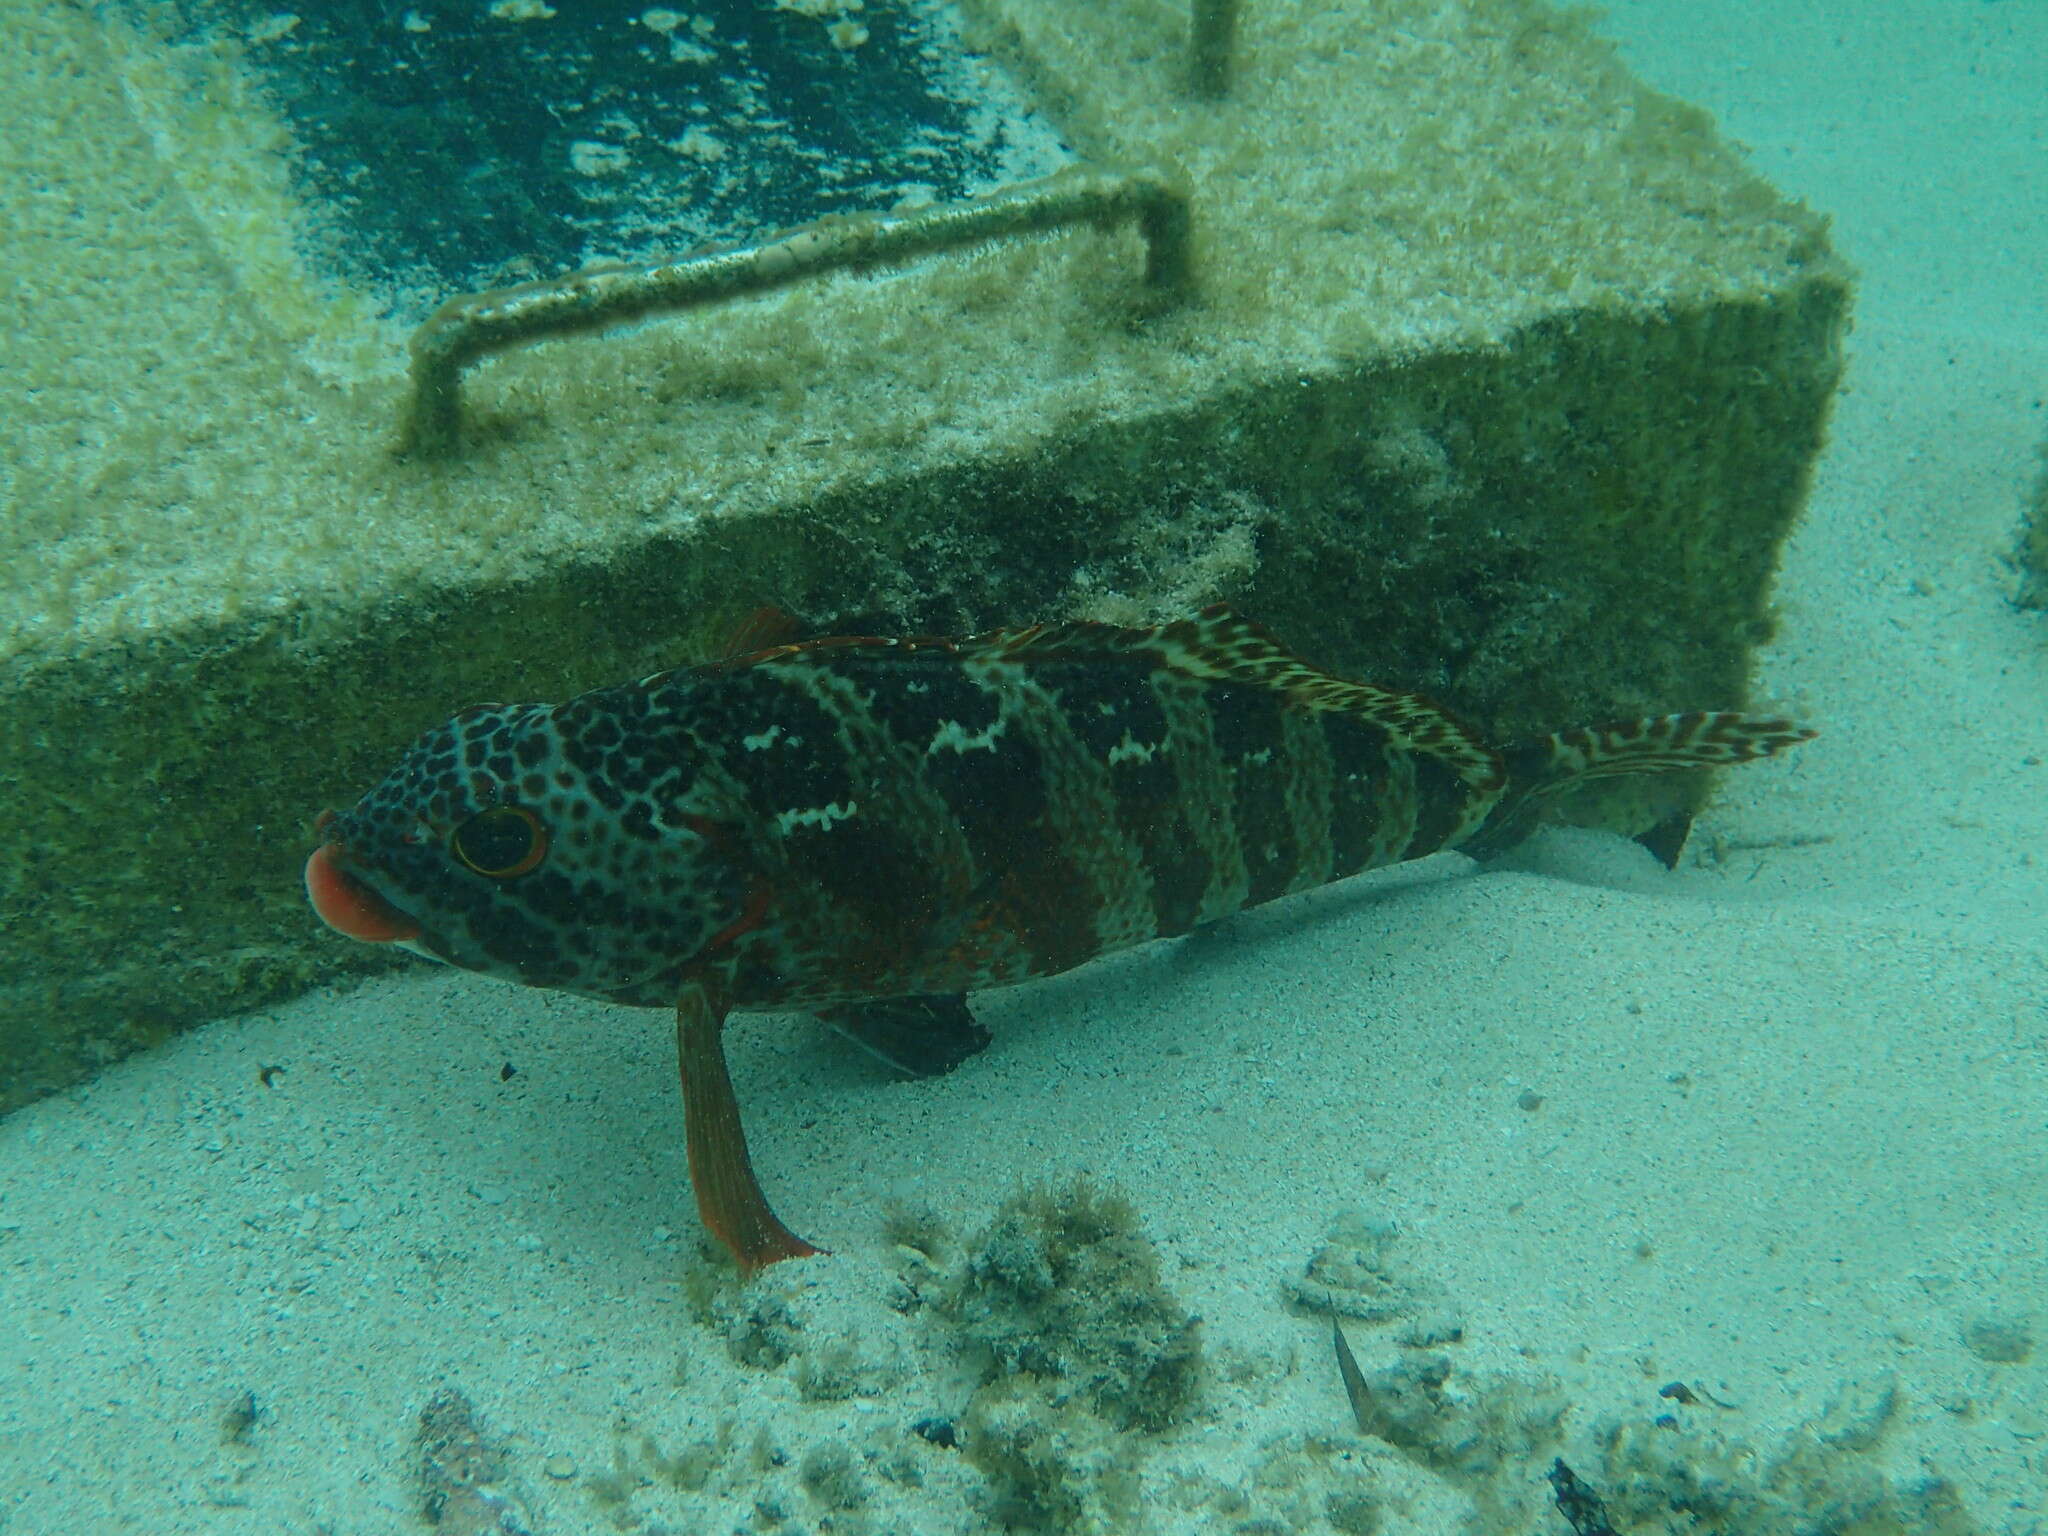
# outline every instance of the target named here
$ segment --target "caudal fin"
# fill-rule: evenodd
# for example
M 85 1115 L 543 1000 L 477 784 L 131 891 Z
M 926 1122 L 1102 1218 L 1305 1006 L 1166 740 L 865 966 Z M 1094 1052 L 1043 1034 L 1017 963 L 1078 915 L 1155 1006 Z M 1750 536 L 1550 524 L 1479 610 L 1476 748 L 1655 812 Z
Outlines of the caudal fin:
M 1510 785 L 1479 830 L 1459 846 L 1477 859 L 1498 855 L 1530 835 L 1555 800 L 1591 781 L 1628 775 L 1716 768 L 1771 757 L 1818 734 L 1788 719 L 1722 711 L 1699 711 L 1564 730 L 1517 745 L 1505 753 Z

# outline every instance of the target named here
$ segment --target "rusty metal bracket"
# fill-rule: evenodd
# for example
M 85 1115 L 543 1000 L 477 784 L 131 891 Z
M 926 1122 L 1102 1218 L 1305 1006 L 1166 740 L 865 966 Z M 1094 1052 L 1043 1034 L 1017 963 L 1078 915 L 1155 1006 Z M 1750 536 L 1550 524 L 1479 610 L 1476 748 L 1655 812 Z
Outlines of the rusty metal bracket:
M 767 241 L 649 265 L 589 267 L 558 278 L 451 298 L 423 322 L 410 341 L 412 389 L 402 429 L 400 452 L 423 456 L 449 452 L 460 441 L 462 376 L 473 363 L 494 353 L 556 337 L 598 331 L 658 314 L 772 290 L 826 272 L 857 272 L 996 239 L 1083 224 L 1136 223 L 1146 244 L 1145 282 L 1168 294 L 1183 287 L 1189 278 L 1190 210 L 1186 193 L 1160 174 L 1148 171 L 1118 172 L 1079 167 L 979 198 L 902 212 L 830 216 Z

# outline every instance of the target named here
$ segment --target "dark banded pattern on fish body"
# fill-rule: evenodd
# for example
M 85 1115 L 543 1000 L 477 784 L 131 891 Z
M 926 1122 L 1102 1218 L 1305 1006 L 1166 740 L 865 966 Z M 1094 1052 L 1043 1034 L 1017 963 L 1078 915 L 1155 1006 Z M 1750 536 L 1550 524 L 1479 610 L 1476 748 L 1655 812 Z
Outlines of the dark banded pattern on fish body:
M 478 705 L 432 731 L 350 811 L 326 817 L 306 878 L 315 909 L 337 930 L 527 984 L 677 1010 L 690 1162 L 702 1217 L 748 1268 L 814 1251 L 775 1220 L 752 1174 L 718 1036 L 729 1010 L 801 1007 L 881 1035 L 947 1030 L 946 1066 L 979 1045 L 963 994 L 1046 975 L 1347 875 L 1457 847 L 1488 854 L 1519 839 L 1564 788 L 1610 774 L 1694 768 L 1766 757 L 1810 734 L 1784 721 L 1721 713 L 1670 716 L 1559 733 L 1500 752 L 1428 699 L 1331 677 L 1294 659 L 1248 622 L 1220 609 L 1150 630 L 1073 623 L 964 638 L 830 638 L 770 647 L 549 705 Z
M 1156 632 L 1082 625 L 982 638 L 800 646 L 661 685 L 678 691 L 665 707 L 688 719 L 706 772 L 743 805 L 742 821 L 763 831 L 757 874 L 776 895 L 770 920 L 735 946 L 735 1006 L 819 1005 L 850 998 L 969 991 L 1049 974 L 1360 870 L 1433 852 L 1481 824 L 1506 781 L 1498 757 L 1443 712 L 1414 697 L 1329 680 L 1292 661 L 1243 621 L 1221 614 Z

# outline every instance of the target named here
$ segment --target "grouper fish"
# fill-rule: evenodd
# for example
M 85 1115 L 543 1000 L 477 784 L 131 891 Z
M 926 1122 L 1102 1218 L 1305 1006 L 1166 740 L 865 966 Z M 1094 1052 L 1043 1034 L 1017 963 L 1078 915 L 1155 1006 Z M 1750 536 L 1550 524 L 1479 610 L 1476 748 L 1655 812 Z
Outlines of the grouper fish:
M 477 704 L 427 732 L 351 810 L 323 814 L 305 880 L 316 913 L 338 932 L 524 984 L 676 1012 L 689 1168 L 702 1222 L 747 1271 L 818 1251 L 775 1217 L 753 1172 L 720 1037 L 733 1010 L 808 1010 L 913 1073 L 950 1069 L 988 1041 L 966 1006 L 966 994 L 1041 977 L 1337 879 L 1451 848 L 1486 857 L 1527 836 L 1552 800 L 1593 778 L 1719 766 L 1768 757 L 1813 734 L 1783 718 L 1700 711 L 1562 731 L 1501 749 L 1427 698 L 1339 678 L 1300 662 L 1245 618 L 1215 607 L 1195 618 L 1143 629 L 1074 622 L 958 637 L 833 637 L 775 644 L 578 696 L 563 704 Z

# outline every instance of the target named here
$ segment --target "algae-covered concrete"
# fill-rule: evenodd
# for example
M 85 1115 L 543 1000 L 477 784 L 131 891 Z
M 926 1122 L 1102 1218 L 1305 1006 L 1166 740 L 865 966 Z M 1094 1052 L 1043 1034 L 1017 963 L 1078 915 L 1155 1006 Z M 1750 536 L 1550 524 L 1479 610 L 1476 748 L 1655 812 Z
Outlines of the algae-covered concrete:
M 1639 87 L 1578 21 L 1526 0 L 1272 0 L 1247 11 L 1229 98 L 1186 97 L 1181 6 L 981 0 L 971 34 L 1022 73 L 1088 161 L 1156 167 L 1188 188 L 1196 222 L 1196 291 L 1175 308 L 1147 304 L 1135 234 L 1090 228 L 814 285 L 614 336 L 560 342 L 481 363 L 467 383 L 464 441 L 435 459 L 392 453 L 404 395 L 404 328 L 304 259 L 329 212 L 293 204 L 286 136 L 249 83 L 237 38 L 171 38 L 55 0 L 23 0 L 0 58 L 0 203 L 15 318 L 1 357 L 6 576 L 0 595 L 0 769 L 13 833 L 1 862 L 0 1108 L 26 1100 L 179 1025 L 343 974 L 371 957 L 316 929 L 297 888 L 314 812 L 352 797 L 415 732 L 478 697 L 554 697 L 686 657 L 754 604 L 776 602 L 815 626 L 951 630 L 1074 615 L 1140 620 L 1227 596 L 1318 662 L 1435 693 L 1505 734 L 1585 717 L 1740 700 L 1781 537 L 1798 510 L 1836 376 L 1849 287 L 1818 219 L 1750 175 L 1703 115 Z

